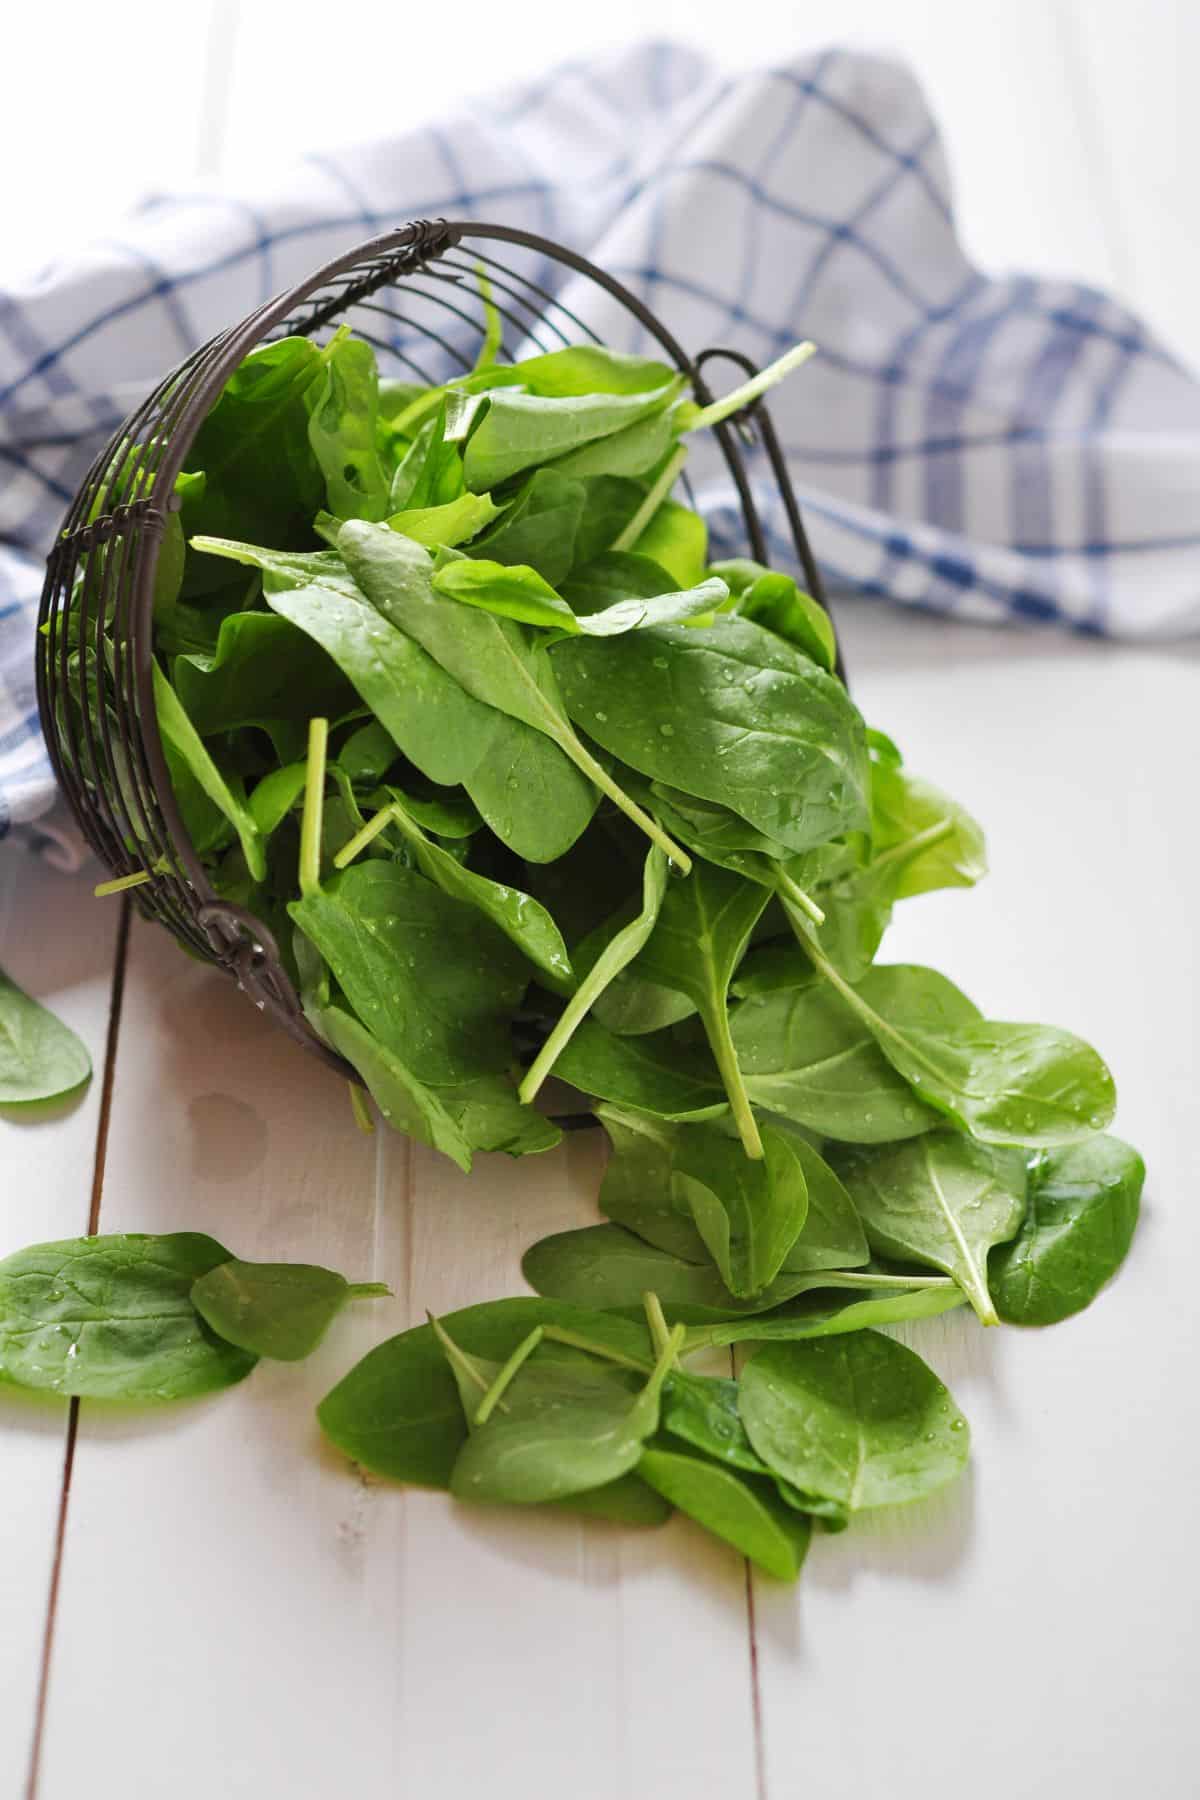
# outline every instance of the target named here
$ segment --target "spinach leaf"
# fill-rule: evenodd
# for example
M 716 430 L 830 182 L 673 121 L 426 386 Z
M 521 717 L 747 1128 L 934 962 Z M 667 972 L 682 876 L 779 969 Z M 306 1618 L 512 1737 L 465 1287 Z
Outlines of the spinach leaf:
M 158 725 L 164 741 L 164 748 L 172 752 L 211 804 L 226 818 L 236 831 L 252 879 L 261 882 L 266 878 L 266 862 L 262 841 L 253 817 L 241 797 L 235 793 L 209 753 L 172 687 L 156 662 L 152 666 L 153 689 Z
M 958 1476 L 969 1454 L 967 1425 L 944 1386 L 914 1352 L 872 1330 L 804 1343 L 770 1345 L 755 1353 L 739 1380 L 739 1410 L 754 1449 L 785 1480 L 805 1494 L 836 1503 L 850 1512 L 920 1499 Z
M 212 552 L 262 568 L 268 602 L 274 612 L 314 640 L 337 665 L 406 757 L 434 782 L 458 785 L 496 748 L 500 715 L 465 691 L 416 641 L 382 617 L 359 590 L 334 551 L 282 556 L 256 546 L 204 539 L 199 544 Z
M 860 1018 L 897 1071 L 925 1101 L 982 1142 L 1047 1147 L 1072 1142 L 1106 1126 L 1115 1111 L 1115 1090 L 1110 1072 L 1093 1048 L 1074 1036 L 1055 1027 L 975 1019 L 946 1030 L 908 1023 L 913 1006 L 894 992 L 871 1004 L 861 983 L 857 988 L 846 982 L 811 940 L 807 924 L 795 921 L 816 969 Z M 925 970 L 897 978 L 900 992 L 934 972 Z
M 369 343 L 339 334 L 323 352 L 323 374 L 308 425 L 309 442 L 324 477 L 328 508 L 339 518 L 383 519 L 389 508 L 389 478 L 381 460 L 378 445 L 378 377 L 374 354 Z
M 704 583 L 707 563 L 707 529 L 702 516 L 677 501 L 666 499 L 657 508 L 648 524 L 629 547 L 636 554 L 651 558 L 666 570 L 681 588 L 691 588 Z M 722 599 L 728 599 L 728 590 L 722 581 Z
M 163 1235 L 125 1234 L 69 1240 L 30 1247 L 0 1261 L 0 1376 L 19 1385 L 73 1396 L 138 1401 L 164 1401 L 198 1396 L 238 1383 L 254 1366 L 258 1358 L 214 1335 L 189 1298 L 194 1281 L 229 1259 L 231 1254 L 210 1238 L 193 1232 Z
M 247 809 L 263 841 L 271 837 L 296 806 L 304 792 L 307 775 L 306 762 L 295 762 L 282 765 L 262 778 L 248 797 Z
M 751 1473 L 770 1474 L 770 1468 L 753 1449 L 738 1410 L 738 1383 L 734 1380 L 676 1370 L 664 1387 L 661 1422 L 663 1431 L 703 1452 L 705 1456 Z
M 402 1058 L 378 1039 L 368 1028 L 341 1007 L 326 1005 L 305 1008 L 312 1027 L 355 1068 L 370 1092 L 386 1122 L 449 1156 L 465 1173 L 471 1169 L 473 1147 L 436 1087 L 420 1080 Z
M 866 1026 L 835 992 L 815 981 L 796 957 L 783 962 L 795 984 L 759 990 L 753 958 L 738 979 L 739 990 L 751 992 L 732 1013 L 731 1034 L 750 1098 L 757 1104 L 827 1136 L 849 1143 L 887 1142 L 916 1136 L 939 1125 L 939 1115 L 923 1102 L 883 1054 Z M 873 968 L 856 990 L 874 1007 L 885 1008 L 895 1021 L 944 1029 L 978 1017 L 974 1006 L 953 984 L 933 971 L 900 965 Z M 774 958 L 768 966 L 772 981 L 781 965 Z
M 594 440 L 556 459 L 553 466 L 558 471 L 578 479 L 651 477 L 671 453 L 677 441 L 677 407 L 671 404 L 605 437 Z
M 462 1500 L 527 1504 L 558 1499 L 609 1483 L 635 1469 L 644 1443 L 658 1428 L 660 1391 L 682 1335 L 678 1330 L 645 1380 L 625 1369 L 584 1356 L 543 1355 L 540 1345 L 504 1389 L 503 1403 L 471 1431 L 456 1460 L 450 1481 L 451 1491 Z
M 835 667 L 837 648 L 832 623 L 825 609 L 790 577 L 770 570 L 749 560 L 736 559 L 711 565 L 711 572 L 724 578 L 736 597 L 736 609 L 742 616 L 756 621 L 792 643 L 820 666 L 831 672 Z
M 311 403 L 324 367 L 323 353 L 306 337 L 291 337 L 254 348 L 235 370 L 197 432 L 188 455 L 189 472 L 204 474 L 204 483 L 181 488 L 183 530 L 189 538 L 199 534 L 232 539 L 247 538 L 278 547 L 304 546 L 312 541 L 311 520 L 323 498 L 324 483 L 307 435 Z M 187 558 L 181 595 L 185 601 L 217 591 L 228 581 L 228 570 L 212 556 L 198 552 Z
M 529 566 L 554 588 L 568 575 L 577 556 L 576 542 L 587 500 L 587 489 L 580 483 L 548 468 L 535 470 L 487 533 L 472 545 L 468 554 L 497 564 Z M 437 541 L 448 545 L 456 540 L 443 537 Z
M 545 649 L 528 638 L 516 624 L 468 606 L 446 606 L 433 590 L 433 562 L 421 547 L 382 528 L 351 521 L 339 533 L 339 546 L 352 572 L 380 613 L 413 636 L 468 693 L 551 742 L 550 761 L 574 763 L 577 773 L 612 800 L 685 869 L 690 861 L 626 795 L 578 739 L 565 715 Z M 468 790 L 493 829 L 503 836 L 476 783 L 466 782 Z M 503 779 L 509 794 L 522 783 L 510 755 Z M 533 855 L 509 838 L 520 854 Z M 556 795 L 558 817 L 566 810 Z M 590 812 L 578 822 L 581 830 Z
M 672 1183 L 676 1196 L 688 1207 L 702 1240 L 732 1295 L 748 1299 L 762 1292 L 782 1270 L 788 1253 L 799 1238 L 808 1213 L 808 1189 L 796 1142 L 766 1126 L 762 1131 L 763 1159 L 753 1161 L 744 1155 L 741 1145 L 712 1125 L 696 1124 L 678 1127 L 672 1161 Z
M 610 1106 L 599 1106 L 596 1112 L 611 1140 L 612 1152 L 599 1194 L 600 1210 L 611 1220 L 673 1256 L 694 1263 L 704 1263 L 708 1251 L 687 1203 L 672 1183 L 680 1147 L 695 1135 L 656 1118 Z M 808 1214 L 779 1267 L 784 1273 L 853 1268 L 868 1261 L 867 1244 L 850 1196 L 826 1161 L 799 1136 L 782 1128 L 769 1130 L 768 1145 L 782 1136 L 801 1169 L 808 1195 Z M 760 1165 L 735 1166 L 734 1178 L 753 1181 Z
M 451 563 L 433 573 L 434 591 L 493 614 L 567 635 L 618 636 L 632 630 L 697 618 L 710 613 L 725 597 L 724 585 L 715 579 L 679 592 L 663 593 L 647 599 L 628 597 L 598 611 L 579 614 L 531 567 L 480 561 Z
M 431 842 L 412 815 L 409 802 L 393 799 L 385 811 L 410 848 L 418 870 L 445 893 L 475 908 L 495 925 L 536 967 L 555 979 L 572 980 L 571 962 L 561 936 L 550 914 L 532 897 L 504 883 L 493 881 L 464 867 L 453 855 Z
M 419 1080 L 401 1058 L 379 1041 L 362 1023 L 341 1007 L 317 1004 L 307 1011 L 311 1024 L 357 1070 L 387 1122 L 450 1156 L 465 1172 L 470 1170 L 474 1150 L 502 1152 L 515 1156 L 540 1153 L 556 1146 L 562 1137 L 556 1125 L 519 1102 L 515 1086 L 504 1072 L 485 1073 L 455 1082 L 435 1084 Z
M 550 577 L 559 587 L 569 574 L 573 581 L 596 559 L 604 557 L 635 515 L 646 494 L 641 483 L 615 475 L 598 475 L 583 480 L 584 504 L 574 541 L 571 565 L 562 572 L 562 579 Z M 668 577 L 661 592 L 673 585 Z
M 629 393 L 589 393 L 552 396 L 509 388 L 488 393 L 475 410 L 463 458 L 466 485 L 474 492 L 489 491 L 512 476 L 565 455 L 664 409 L 681 391 L 680 377 L 648 390 Z M 527 367 L 521 371 L 528 381 Z
M 524 1254 L 522 1270 L 531 1287 L 544 1296 L 574 1305 L 620 1310 L 641 1316 L 642 1295 L 653 1291 L 673 1318 L 689 1324 L 705 1325 L 770 1311 L 798 1295 L 819 1288 L 872 1288 L 879 1280 L 872 1272 L 814 1271 L 782 1274 L 751 1300 L 732 1297 L 713 1266 L 689 1263 L 613 1224 L 562 1232 L 538 1241 Z
M 685 1340 L 684 1353 L 736 1344 L 741 1342 L 788 1341 L 830 1336 L 936 1316 L 966 1304 L 966 1296 L 954 1281 L 933 1278 L 925 1285 L 882 1288 L 861 1298 L 842 1301 L 816 1292 L 787 1302 L 773 1311 L 742 1320 L 690 1327 Z M 898 1283 L 900 1276 L 884 1277 Z M 863 1271 L 868 1278 L 873 1271 Z
M 899 765 L 876 757 L 871 774 L 872 835 L 877 853 L 895 858 L 899 865 L 895 897 L 899 899 L 937 889 L 974 886 L 987 872 L 985 840 L 981 828 L 961 806 Z
M 673 591 L 677 584 L 668 572 L 650 558 L 632 553 L 607 550 L 586 561 L 578 560 L 570 575 L 561 585 L 562 593 L 574 612 L 582 616 L 601 612 L 620 602 L 632 599 L 651 599 Z
M 783 1503 L 767 1483 L 742 1476 L 707 1460 L 652 1446 L 645 1451 L 637 1466 L 639 1475 L 676 1507 L 778 1580 L 793 1581 L 798 1577 L 809 1542 L 811 1528 L 806 1517 Z
M 355 691 L 323 648 L 279 615 L 253 612 L 228 615 L 221 623 L 216 649 L 211 655 L 193 653 L 176 658 L 171 672 L 176 692 L 199 734 L 205 737 L 282 719 L 307 721 L 311 716 L 342 717 L 355 705 Z
M 54 1099 L 72 1093 L 88 1080 L 92 1071 L 90 1055 L 80 1038 L 51 1012 L 21 989 L 0 969 L 0 1105 L 22 1105 Z
M 727 1111 L 729 1106 L 711 1060 L 704 1051 L 676 1043 L 669 1031 L 632 1039 L 614 1036 L 593 1019 L 584 1020 L 557 1061 L 556 1074 L 580 1091 L 622 1108 L 669 1120 L 697 1120 L 715 1117 Z
M 425 546 L 456 546 L 469 542 L 504 513 L 504 508 L 496 505 L 490 495 L 463 494 L 445 504 L 424 508 L 410 508 L 393 513 L 387 520 L 389 528 Z
M 340 1274 L 316 1265 L 284 1263 L 252 1263 L 231 1259 L 216 1265 L 192 1284 L 191 1300 L 198 1313 L 221 1339 L 257 1356 L 286 1361 L 302 1360 L 316 1348 L 341 1308 L 351 1299 L 390 1297 L 390 1291 L 383 1283 L 350 1284 Z
M 422 1083 L 452 1083 L 503 1069 L 509 1058 L 509 1022 L 527 982 L 524 960 L 512 944 L 471 905 L 443 893 L 418 872 L 392 863 L 370 861 L 352 866 L 318 891 L 300 897 L 288 906 L 291 918 L 318 949 L 359 1017 Z
M 714 865 L 697 862 L 689 879 L 669 884 L 653 932 L 637 960 L 636 971 L 656 984 L 683 992 L 697 1008 L 747 1155 L 762 1156 L 762 1147 L 730 1030 L 727 1002 L 728 987 L 769 896 L 764 889 L 745 883 Z
M 433 415 L 420 428 L 396 469 L 392 479 L 389 497 L 389 511 L 421 511 L 447 505 L 466 494 L 458 445 L 445 439 L 445 404 L 440 400 L 433 406 Z
M 888 1255 L 940 1269 L 958 1281 L 984 1325 L 999 1323 L 987 1283 L 988 1250 L 1016 1235 L 1027 1204 L 1025 1161 L 1020 1151 L 992 1149 L 953 1132 L 937 1131 L 906 1144 L 856 1152 L 841 1159 L 840 1166 L 872 1248 Z
M 1129 1249 L 1137 1223 L 1145 1169 L 1139 1153 L 1116 1138 L 1102 1134 L 1078 1144 L 1039 1154 L 1030 1163 L 1025 1217 L 1017 1236 L 993 1251 L 987 1268 L 994 1302 L 1001 1319 L 1019 1325 L 1048 1325 L 1086 1308 L 1117 1271 Z
M 468 1434 L 455 1380 L 431 1327 L 423 1325 L 391 1338 L 371 1351 L 335 1387 L 317 1409 L 323 1433 L 348 1456 L 368 1470 L 396 1481 L 447 1489 L 458 1453 Z M 529 1296 L 484 1303 L 446 1316 L 440 1321 L 455 1343 L 471 1355 L 502 1363 L 536 1326 L 553 1324 L 649 1364 L 649 1340 L 645 1325 Z
M 601 941 L 593 943 L 590 956 L 583 960 L 577 951 L 578 981 L 574 991 L 521 1084 L 520 1095 L 527 1104 L 531 1102 L 584 1021 L 586 1014 L 604 988 L 637 954 L 653 930 L 661 908 L 668 881 L 668 866 L 664 854 L 652 844 L 645 861 L 640 906 L 630 919 L 612 921 Z
M 704 631 L 666 625 L 614 640 L 575 638 L 558 643 L 550 653 L 570 718 L 607 750 L 644 775 L 730 808 L 785 848 L 798 853 L 868 824 L 865 730 L 842 685 L 785 642 L 753 622 L 722 614 Z

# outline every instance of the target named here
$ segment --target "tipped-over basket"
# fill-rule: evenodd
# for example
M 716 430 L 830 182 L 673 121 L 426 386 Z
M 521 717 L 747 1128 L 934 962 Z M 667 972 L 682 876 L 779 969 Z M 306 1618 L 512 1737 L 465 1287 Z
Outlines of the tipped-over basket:
M 199 428 L 230 375 L 254 346 L 296 333 L 324 340 L 344 322 L 374 346 L 382 373 L 436 384 L 470 369 L 490 319 L 504 322 L 503 359 L 584 340 L 642 349 L 650 342 L 688 377 L 701 405 L 711 399 L 704 368 L 715 359 L 734 363 L 739 378 L 755 369 L 737 352 L 711 348 L 692 359 L 643 302 L 610 275 L 564 247 L 532 234 L 487 222 L 415 221 L 363 243 L 220 333 L 172 370 L 118 429 L 83 481 L 50 553 L 39 621 L 37 676 L 42 724 L 57 776 L 90 846 L 116 877 L 146 869 L 153 877 L 134 894 L 141 911 L 165 924 L 188 949 L 223 968 L 299 1042 L 350 1077 L 354 1075 L 307 1024 L 274 937 L 263 921 L 217 894 L 183 823 L 164 756 L 153 699 L 153 616 L 156 576 L 170 514 L 180 506 L 173 487 Z M 764 528 L 748 475 L 746 451 L 761 448 L 811 592 L 820 599 L 821 588 L 776 435 L 761 399 L 713 432 L 739 502 L 745 555 L 768 562 Z M 86 679 L 79 678 L 79 647 L 92 646 Z

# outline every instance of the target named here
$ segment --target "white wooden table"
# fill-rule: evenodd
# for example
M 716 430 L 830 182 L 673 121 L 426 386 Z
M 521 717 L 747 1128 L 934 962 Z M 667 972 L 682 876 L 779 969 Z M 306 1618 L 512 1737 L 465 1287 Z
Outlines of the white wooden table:
M 975 1427 L 971 1476 L 939 1500 L 817 1539 L 798 1591 L 778 1589 L 682 1521 L 643 1535 L 553 1518 L 473 1514 L 438 1496 L 360 1481 L 318 1439 L 313 1404 L 370 1344 L 435 1310 L 519 1290 L 519 1250 L 540 1234 L 593 1219 L 599 1147 L 585 1137 L 532 1164 L 485 1158 L 469 1182 L 424 1150 L 355 1131 L 343 1087 L 271 1029 L 234 990 L 138 921 L 124 944 L 117 903 L 0 847 L 0 964 L 69 1019 L 92 1045 L 99 1073 L 84 1104 L 53 1126 L 0 1125 L 0 1250 L 86 1230 L 205 1228 L 243 1255 L 314 1259 L 396 1288 L 395 1305 L 355 1308 L 308 1364 L 264 1366 L 232 1394 L 149 1418 L 0 1398 L 0 1800 L 163 1800 L 392 1800 L 395 1795 L 756 1800 L 938 1800 L 967 1791 L 977 1800 L 1191 1799 L 1200 1744 L 1196 1603 L 1198 1169 L 1192 1146 L 1200 1064 L 1194 909 L 1200 874 L 1194 779 L 1197 657 L 944 625 L 859 604 L 840 614 L 857 699 L 921 770 L 954 790 L 988 826 L 995 873 L 980 891 L 913 901 L 889 939 L 888 956 L 936 962 L 993 1014 L 1064 1022 L 1104 1049 L 1122 1089 L 1118 1129 L 1143 1149 L 1150 1169 L 1144 1222 L 1127 1270 L 1092 1312 L 1043 1334 L 986 1333 L 956 1314 L 907 1332 L 953 1389 Z M 1128 9 L 1073 0 L 966 8 L 913 0 L 901 30 L 888 6 L 808 8 L 801 39 L 873 35 L 911 54 L 946 122 L 971 242 L 992 261 L 1039 263 L 1111 284 L 1197 350 L 1190 180 L 1200 129 L 1184 97 L 1200 14 L 1166 0 Z M 251 151 L 273 130 L 297 140 L 325 114 L 327 66 L 253 8 L 214 0 L 209 57 L 181 64 L 174 163 L 217 168 L 226 143 Z M 152 38 L 132 30 L 110 84 L 79 81 L 119 135 L 121 88 Z M 467 45 L 475 88 L 517 60 L 504 20 Z M 264 114 L 260 89 L 237 96 L 269 52 L 287 60 L 292 106 Z M 406 105 L 405 86 L 369 58 L 352 75 L 375 104 Z M 783 10 L 751 1 L 728 13 L 782 47 Z M 662 1 L 637 8 L 644 26 L 721 35 Z M 232 20 L 243 36 L 232 80 L 221 33 Z

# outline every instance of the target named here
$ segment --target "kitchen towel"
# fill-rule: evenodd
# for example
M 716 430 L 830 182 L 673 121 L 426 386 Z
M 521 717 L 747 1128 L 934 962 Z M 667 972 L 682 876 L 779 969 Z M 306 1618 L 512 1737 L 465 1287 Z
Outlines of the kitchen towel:
M 588 65 L 572 65 L 437 125 L 306 158 L 268 190 L 187 191 L 149 198 L 116 236 L 76 248 L 27 283 L 0 288 L 0 834 L 25 825 L 71 849 L 53 820 L 54 785 L 38 727 L 33 685 L 34 622 L 44 555 L 79 479 L 108 436 L 165 371 L 198 343 L 358 240 L 414 217 L 485 218 L 544 233 L 590 256 L 642 295 L 691 350 L 724 343 L 765 363 L 803 336 L 815 339 L 821 353 L 770 400 L 813 540 L 829 585 L 960 617 L 1140 638 L 1193 633 L 1200 624 L 1200 385 L 1125 309 L 1092 288 L 1024 275 L 986 276 L 968 262 L 956 235 L 946 163 L 936 125 L 912 76 L 890 60 L 838 51 L 731 78 L 680 47 L 650 44 Z M 730 526 L 729 496 L 718 484 L 700 489 L 718 544 Z M 784 522 L 766 496 L 773 553 L 786 562 Z

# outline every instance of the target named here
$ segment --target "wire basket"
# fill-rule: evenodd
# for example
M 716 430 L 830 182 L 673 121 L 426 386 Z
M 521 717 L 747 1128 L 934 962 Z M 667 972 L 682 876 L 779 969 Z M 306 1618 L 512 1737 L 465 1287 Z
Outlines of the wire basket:
M 149 869 L 153 879 L 136 890 L 136 905 L 170 929 L 187 949 L 222 968 L 299 1042 L 352 1079 L 355 1073 L 309 1028 L 271 930 L 249 911 L 217 895 L 180 816 L 160 738 L 153 697 L 153 612 L 156 575 L 169 517 L 181 505 L 173 487 L 201 424 L 233 371 L 255 345 L 293 334 L 325 339 L 342 323 L 373 345 L 383 374 L 435 385 L 471 368 L 491 311 L 503 320 L 502 360 L 584 341 L 643 351 L 649 344 L 688 377 L 700 405 L 713 399 L 705 374 L 713 362 L 732 362 L 740 377 L 756 370 L 740 353 L 713 347 L 693 359 L 639 298 L 603 270 L 543 237 L 491 223 L 415 221 L 359 245 L 207 342 L 169 373 L 120 427 L 83 480 L 48 560 L 39 620 L 37 674 L 40 717 L 56 774 L 90 846 L 116 877 Z M 811 593 L 822 599 L 821 584 L 770 416 L 761 400 L 713 430 L 713 456 L 736 492 L 745 555 L 767 563 L 766 535 L 747 467 L 748 452 L 762 453 Z

